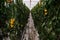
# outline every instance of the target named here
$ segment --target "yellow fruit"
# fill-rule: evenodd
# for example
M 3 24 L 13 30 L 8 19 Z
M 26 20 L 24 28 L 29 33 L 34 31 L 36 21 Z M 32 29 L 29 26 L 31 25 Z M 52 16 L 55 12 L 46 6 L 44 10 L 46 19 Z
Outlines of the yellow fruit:
M 43 14 L 46 15 L 47 15 L 47 13 Z
M 46 12 L 47 12 L 47 9 L 43 10 Z
M 10 23 L 11 25 L 14 24 L 15 20 L 13 17 L 11 20 L 10 18 Z
M 14 25 L 15 20 L 16 19 L 12 18 L 10 20 L 10 27 L 12 28 Z
M 47 9 L 44 9 L 44 15 L 47 15 Z
M 15 25 L 10 25 L 11 28 L 15 27 L 13 26 Z

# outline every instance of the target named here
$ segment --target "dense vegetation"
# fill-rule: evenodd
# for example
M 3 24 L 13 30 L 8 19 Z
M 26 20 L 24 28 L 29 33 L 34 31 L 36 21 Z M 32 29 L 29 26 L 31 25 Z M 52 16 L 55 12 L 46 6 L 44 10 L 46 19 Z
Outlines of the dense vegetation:
M 60 40 L 60 24 L 59 26 L 60 22 L 60 4 L 59 6 L 60 2 L 59 3 L 60 0 L 41 0 L 41 4 L 38 3 L 32 10 L 32 14 L 35 24 L 36 29 L 37 29 L 40 36 L 39 35 L 40 40 Z

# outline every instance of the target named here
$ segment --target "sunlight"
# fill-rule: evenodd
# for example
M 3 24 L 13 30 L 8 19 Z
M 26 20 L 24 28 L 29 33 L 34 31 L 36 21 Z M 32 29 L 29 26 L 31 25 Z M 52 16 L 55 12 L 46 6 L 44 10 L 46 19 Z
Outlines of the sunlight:
M 23 0 L 23 3 L 31 10 L 39 1 L 40 0 Z M 30 1 L 31 1 L 31 2 L 30 3 Z

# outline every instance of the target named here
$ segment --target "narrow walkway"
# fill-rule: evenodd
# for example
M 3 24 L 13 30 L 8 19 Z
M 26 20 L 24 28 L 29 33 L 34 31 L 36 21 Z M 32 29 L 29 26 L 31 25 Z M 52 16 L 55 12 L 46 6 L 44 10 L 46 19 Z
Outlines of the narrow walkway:
M 39 40 L 39 36 L 38 32 L 35 28 L 34 24 L 31 13 L 29 15 L 27 26 L 26 24 L 22 37 L 22 39 L 20 40 Z

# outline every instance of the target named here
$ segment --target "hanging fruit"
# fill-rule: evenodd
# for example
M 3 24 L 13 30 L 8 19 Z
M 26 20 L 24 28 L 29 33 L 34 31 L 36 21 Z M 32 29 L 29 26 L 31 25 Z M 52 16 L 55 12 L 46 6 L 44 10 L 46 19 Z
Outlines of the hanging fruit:
M 15 20 L 16 19 L 12 18 L 10 20 L 10 27 L 12 28 L 14 25 Z
M 47 9 L 44 9 L 44 15 L 47 15 Z
M 10 3 L 14 0 L 7 0 L 8 3 Z

